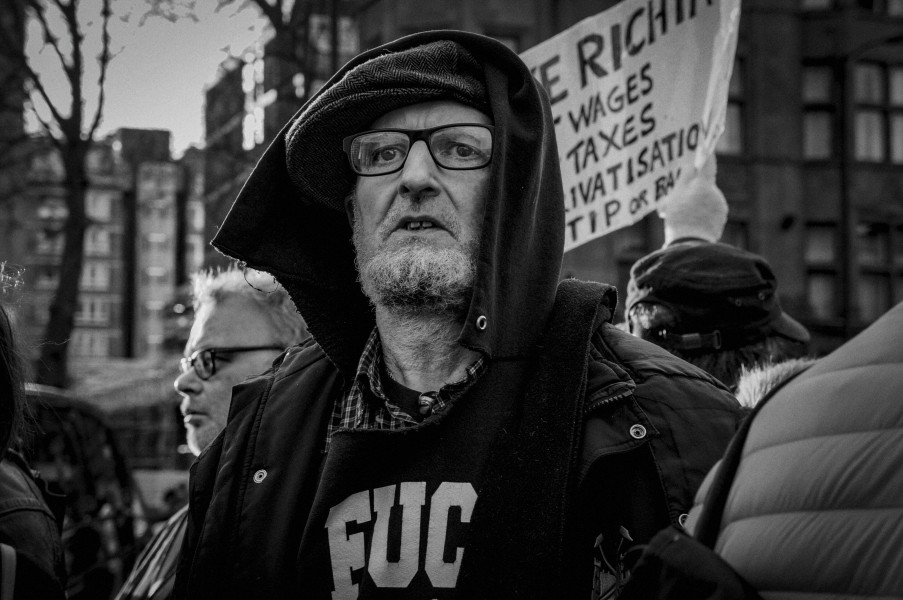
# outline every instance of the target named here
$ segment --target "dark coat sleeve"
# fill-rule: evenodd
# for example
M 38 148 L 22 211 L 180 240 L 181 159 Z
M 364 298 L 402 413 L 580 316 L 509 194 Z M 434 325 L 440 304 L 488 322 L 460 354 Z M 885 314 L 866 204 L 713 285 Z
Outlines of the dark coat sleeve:
M 189 486 L 189 505 L 186 527 L 176 571 L 176 576 L 171 600 L 189 597 L 187 589 L 190 570 L 198 545 L 200 533 L 210 502 L 214 479 L 222 450 L 223 438 L 223 431 L 213 441 L 190 467 Z
M 0 542 L 14 548 L 16 555 L 16 598 L 62 598 L 66 580 L 65 565 L 59 527 L 56 517 L 46 503 L 37 482 L 24 461 L 14 453 L 9 453 L 0 464 Z M 28 589 L 26 596 L 19 593 Z
M 710 468 L 721 456 L 744 414 L 738 402 L 721 383 L 697 368 L 663 350 L 606 324 L 594 336 L 587 393 L 589 412 L 586 417 L 576 512 L 580 526 L 574 528 L 576 546 L 582 549 L 573 561 L 584 566 L 591 553 L 595 560 L 575 571 L 573 575 L 588 586 L 587 569 L 593 569 L 593 586 L 601 596 L 624 585 L 642 546 L 664 527 L 681 527 L 692 505 L 693 495 Z

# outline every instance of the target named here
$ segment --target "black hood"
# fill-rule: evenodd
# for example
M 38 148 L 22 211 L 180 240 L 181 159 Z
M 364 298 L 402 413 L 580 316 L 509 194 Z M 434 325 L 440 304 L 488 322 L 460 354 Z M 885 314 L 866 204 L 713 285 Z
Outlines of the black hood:
M 374 57 L 441 40 L 453 40 L 465 48 L 482 66 L 495 130 L 490 191 L 486 202 L 474 292 L 458 342 L 496 360 L 533 355 L 554 301 L 562 256 L 564 227 L 563 194 L 553 125 L 547 95 L 515 53 L 494 39 L 471 33 L 455 31 L 431 31 L 408 36 L 361 54 L 343 67 L 289 122 L 260 159 L 211 244 L 221 252 L 271 274 L 289 291 L 312 336 L 346 377 L 354 373 L 367 337 L 375 325 L 374 313 L 357 280 L 351 227 L 346 213 L 306 199 L 292 183 L 286 165 L 286 135 L 295 119 L 318 97 L 337 84 L 348 71 Z M 486 316 L 486 329 L 476 326 L 480 316 Z

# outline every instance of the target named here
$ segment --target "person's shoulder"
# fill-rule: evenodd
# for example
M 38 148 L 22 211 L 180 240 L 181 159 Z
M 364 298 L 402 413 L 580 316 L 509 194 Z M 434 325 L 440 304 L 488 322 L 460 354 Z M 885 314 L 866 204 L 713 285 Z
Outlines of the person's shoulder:
M 593 344 L 602 354 L 614 359 L 631 373 L 638 382 L 654 376 L 677 377 L 696 379 L 726 389 L 718 380 L 701 369 L 681 359 L 655 344 L 637 337 L 610 324 L 606 323 L 598 328 L 593 337 Z
M 300 395 L 341 384 L 341 378 L 338 371 L 323 349 L 310 338 L 285 350 L 265 373 L 249 378 L 233 387 L 227 429 L 230 436 L 240 436 L 241 432 L 252 426 L 262 402 L 267 406 L 288 402 L 296 403 Z
M 328 356 L 319 344 L 317 344 L 312 338 L 308 338 L 298 344 L 287 349 L 274 363 L 274 367 L 273 371 L 275 379 L 282 379 L 293 375 L 316 364 L 322 365 L 329 362 Z
M 0 462 L 0 509 L 35 509 L 46 512 L 52 516 L 44 501 L 33 474 L 28 465 L 20 455 L 12 450 L 8 450 Z
M 237 403 L 235 397 L 239 397 L 239 405 L 244 404 L 244 400 L 251 397 L 257 397 L 262 390 L 269 389 L 273 383 L 295 376 L 306 369 L 316 364 L 328 363 L 328 357 L 319 345 L 310 337 L 303 341 L 286 349 L 274 360 L 269 369 L 257 375 L 253 375 L 236 385 L 233 390 L 233 405 Z
M 625 370 L 637 386 L 635 395 L 638 399 L 666 401 L 673 405 L 712 405 L 721 406 L 733 412 L 741 410 L 739 404 L 727 388 L 713 376 L 652 343 L 641 339 L 606 323 L 599 327 L 593 335 L 593 347 L 602 359 L 615 362 Z

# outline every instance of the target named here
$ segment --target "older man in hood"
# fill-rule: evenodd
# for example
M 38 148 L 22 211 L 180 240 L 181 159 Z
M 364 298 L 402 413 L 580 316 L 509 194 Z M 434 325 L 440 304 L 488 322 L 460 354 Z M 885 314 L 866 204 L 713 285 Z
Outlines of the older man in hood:
M 362 54 L 343 68 L 299 111 L 263 156 L 213 242 L 220 251 L 272 274 L 290 292 L 314 339 L 291 349 L 271 371 L 235 387 L 227 428 L 192 467 L 190 524 L 176 583 L 176 598 L 529 598 L 611 596 L 629 573 L 633 547 L 667 524 L 682 522 L 695 489 L 734 431 L 740 406 L 714 378 L 609 325 L 617 298 L 610 286 L 572 281 L 558 284 L 564 229 L 562 186 L 548 98 L 516 55 L 499 42 L 476 34 L 445 31 L 415 34 Z

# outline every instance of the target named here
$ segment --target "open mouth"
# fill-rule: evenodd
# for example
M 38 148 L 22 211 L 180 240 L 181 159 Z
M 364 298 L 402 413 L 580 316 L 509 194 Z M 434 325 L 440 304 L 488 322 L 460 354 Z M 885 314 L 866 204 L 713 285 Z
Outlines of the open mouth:
M 407 223 L 406 229 L 412 231 L 416 230 L 433 228 L 435 226 L 432 222 L 428 221 L 415 221 Z
M 441 224 L 435 220 L 425 217 L 406 217 L 400 221 L 397 228 L 406 231 L 421 231 L 434 229 L 437 230 L 444 230 Z

